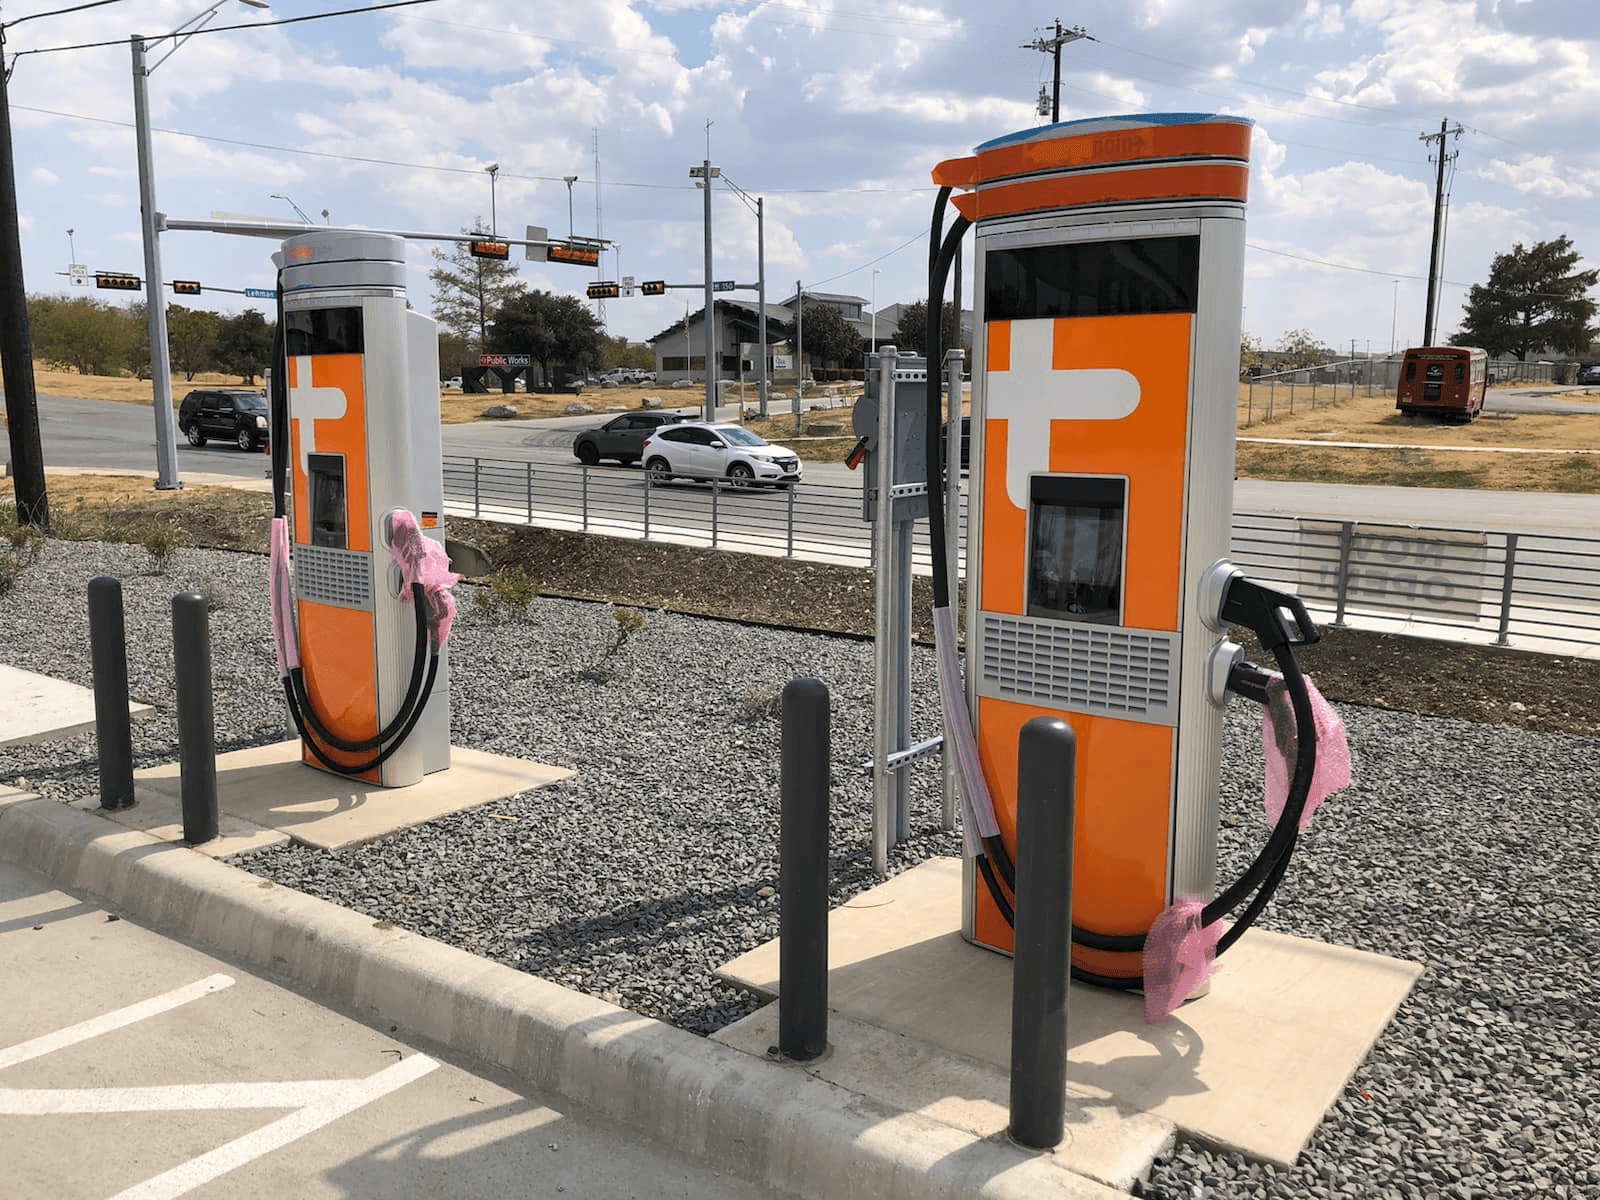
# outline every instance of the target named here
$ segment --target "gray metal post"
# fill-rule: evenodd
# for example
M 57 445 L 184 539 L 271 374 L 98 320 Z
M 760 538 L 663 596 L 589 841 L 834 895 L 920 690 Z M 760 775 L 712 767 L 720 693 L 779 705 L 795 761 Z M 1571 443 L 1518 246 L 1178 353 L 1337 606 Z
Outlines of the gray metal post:
M 894 554 L 890 613 L 891 647 L 890 657 L 893 745 L 893 752 L 904 751 L 911 746 L 910 699 L 909 690 L 911 643 L 911 588 L 914 521 L 902 520 L 894 526 L 893 549 Z M 910 771 L 907 765 L 891 772 L 894 821 L 893 845 L 900 845 L 910 839 Z
M 211 659 L 206 598 L 198 593 L 188 592 L 174 596 L 172 603 L 177 712 L 179 734 L 181 803 L 184 839 L 191 844 L 202 844 L 218 837 L 218 811 Z
M 712 205 L 711 200 L 713 169 L 708 157 L 703 163 L 702 185 L 704 192 L 704 307 L 706 386 L 704 419 L 709 422 L 716 420 L 716 383 L 714 366 L 715 342 L 713 279 Z
M 830 734 L 829 693 L 824 683 L 814 678 L 794 678 L 782 693 L 781 761 L 779 1051 L 788 1058 L 803 1061 L 817 1057 L 826 1049 L 828 985 L 828 881 Z
M 530 526 L 533 522 L 533 464 L 530 462 L 525 465 L 525 485 L 527 509 L 527 521 Z
M 961 502 L 961 437 L 963 400 L 964 350 L 957 346 L 947 352 L 948 375 L 947 384 L 947 426 L 946 465 L 945 524 L 950 606 L 955 617 L 955 627 L 959 630 L 961 619 L 960 582 Z M 955 829 L 958 798 L 954 757 L 947 749 L 943 756 L 944 783 L 941 828 L 946 831 Z M 929 386 L 934 382 L 930 373 Z
M 892 614 L 894 608 L 897 541 L 892 534 L 893 426 L 897 348 L 891 345 L 879 350 L 879 364 L 876 502 L 873 539 L 876 616 L 874 646 L 876 685 L 874 699 L 872 855 L 874 872 L 886 876 L 890 841 L 891 803 L 896 785 L 888 761 L 897 724 L 898 707 L 893 668 L 895 643 Z
M 713 549 L 718 548 L 719 513 L 720 481 L 712 479 L 713 497 L 711 513 L 711 544 Z
M 1501 595 L 1501 608 L 1496 645 L 1508 645 L 1511 604 L 1514 587 L 1516 553 L 1520 534 L 1514 533 L 1506 534 L 1505 556 Z
M 473 458 L 473 484 L 474 518 L 481 518 L 481 493 L 480 489 L 481 469 L 481 459 Z
M 157 490 L 170 490 L 182 486 L 177 473 L 175 424 L 172 403 L 167 324 L 155 202 L 150 122 L 147 89 L 146 40 L 134 34 L 131 39 L 135 126 L 145 270 L 145 294 L 147 306 L 147 327 L 151 365 L 157 460 Z
M 1030 719 L 1022 728 L 1019 739 L 1015 932 L 1013 974 L 1009 1135 L 1020 1144 L 1041 1150 L 1059 1144 L 1064 1134 L 1064 1090 L 1066 1073 L 1074 806 L 1075 735 L 1062 718 L 1041 716 Z
M 795 487 L 791 485 L 787 490 L 786 527 L 787 534 L 786 557 L 793 558 L 795 551 Z
M 97 576 L 88 583 L 88 604 L 101 807 L 110 811 L 134 806 L 136 800 L 133 777 L 124 613 L 120 580 L 107 576 Z
M 758 234 L 758 311 L 759 333 L 759 409 L 762 419 L 768 418 L 768 398 L 769 386 L 767 361 L 768 357 L 767 326 L 765 295 L 764 245 L 764 198 L 757 197 Z
M 589 467 L 581 466 L 581 507 L 582 529 L 586 533 L 589 528 Z
M 797 436 L 802 432 L 802 407 L 804 375 L 803 358 L 803 311 L 804 301 L 801 281 L 796 279 L 796 333 L 795 352 L 796 386 L 792 404 L 795 427 L 794 431 Z
M 1336 583 L 1336 612 L 1332 624 L 1337 627 L 1346 624 L 1344 619 L 1349 587 L 1349 568 L 1353 545 L 1353 522 L 1341 522 L 1338 567 Z

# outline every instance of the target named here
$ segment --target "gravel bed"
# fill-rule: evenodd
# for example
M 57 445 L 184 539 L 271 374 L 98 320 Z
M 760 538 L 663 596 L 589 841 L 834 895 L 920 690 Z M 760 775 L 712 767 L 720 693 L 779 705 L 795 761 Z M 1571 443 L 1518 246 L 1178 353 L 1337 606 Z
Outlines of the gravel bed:
M 610 606 L 540 598 L 525 619 L 491 619 L 464 588 L 452 646 L 454 743 L 575 768 L 576 778 L 339 854 L 283 847 L 236 860 L 245 869 L 704 1034 L 752 1010 L 750 1001 L 710 980 L 713 967 L 777 934 L 777 694 L 790 677 L 816 674 L 833 692 L 833 899 L 869 888 L 869 785 L 857 768 L 870 752 L 871 643 L 653 612 L 627 637 Z M 1356 782 L 1320 809 L 1263 926 L 1422 962 L 1427 971 L 1291 1171 L 1280 1171 L 1186 1141 L 1135 1192 L 1165 1200 L 1224 1197 L 1600 1197 L 1600 1014 L 1593 965 L 1600 956 L 1600 905 L 1593 886 L 1600 857 L 1600 742 L 1344 704 Z M 176 759 L 169 598 L 191 588 L 211 596 L 217 736 L 222 751 L 280 740 L 285 734 L 266 623 L 265 559 L 223 552 L 180 550 L 163 576 L 138 546 L 52 542 L 0 610 L 5 663 L 89 685 L 85 584 L 96 573 L 123 578 L 132 695 L 158 706 L 156 718 L 133 726 L 138 766 Z M 1235 700 L 1226 726 L 1221 875 L 1232 879 L 1264 839 L 1258 717 Z M 64 742 L 0 749 L 0 780 L 67 800 L 96 794 L 95 740 L 87 734 Z M 892 871 L 960 849 L 957 835 L 939 831 L 938 766 L 930 762 L 913 777 L 912 840 L 892 853 Z M 935 729 L 931 654 L 913 654 L 917 737 Z

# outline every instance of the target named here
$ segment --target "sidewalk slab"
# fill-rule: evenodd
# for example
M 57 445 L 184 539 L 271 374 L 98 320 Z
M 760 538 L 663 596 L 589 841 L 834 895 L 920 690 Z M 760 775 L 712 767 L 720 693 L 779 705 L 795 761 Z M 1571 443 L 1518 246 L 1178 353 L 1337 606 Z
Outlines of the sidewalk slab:
M 1252 929 L 1220 960 L 1208 994 L 1187 1004 L 1160 1026 L 1144 1024 L 1142 997 L 1073 983 L 1069 998 L 1068 1084 L 1112 1099 L 1121 1110 L 1152 1114 L 1203 1140 L 1278 1164 L 1290 1166 L 1422 972 L 1418 964 Z M 960 935 L 961 862 L 947 858 L 928 861 L 833 910 L 829 927 L 829 1005 L 841 1016 L 1007 1071 L 1010 1053 L 1011 959 L 967 943 Z M 728 963 L 716 973 L 728 982 L 769 998 L 778 993 L 778 944 L 776 939 Z M 941 1098 L 928 1093 L 918 1109 Z
M 93 689 L 0 664 L 0 746 L 64 739 L 95 730 L 95 705 Z M 134 719 L 146 719 L 154 710 L 151 705 L 129 702 L 129 714 Z
M 428 775 L 409 787 L 389 788 L 312 768 L 301 761 L 301 743 L 298 739 L 221 754 L 216 761 L 219 808 L 234 824 L 219 823 L 227 847 L 213 850 L 224 855 L 292 839 L 325 850 L 339 850 L 573 776 L 571 770 L 461 747 L 451 747 L 451 768 Z M 169 842 L 182 840 L 181 782 L 178 763 L 135 771 L 135 807 L 105 814 L 129 828 L 143 829 Z

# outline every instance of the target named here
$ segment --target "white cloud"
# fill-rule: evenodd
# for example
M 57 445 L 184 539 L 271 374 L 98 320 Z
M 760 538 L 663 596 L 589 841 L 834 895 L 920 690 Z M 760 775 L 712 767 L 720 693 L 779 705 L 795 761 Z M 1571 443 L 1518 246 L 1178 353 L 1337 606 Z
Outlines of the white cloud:
M 1525 158 L 1514 163 L 1499 159 L 1491 160 L 1487 166 L 1473 170 L 1471 174 L 1478 178 L 1506 184 L 1520 193 L 1552 199 L 1591 199 L 1595 193 L 1593 187 L 1574 178 L 1564 178 L 1553 155 L 1542 155 Z
M 60 183 L 60 177 L 54 172 L 43 166 L 35 166 L 30 173 L 30 180 L 35 183 L 49 186 Z

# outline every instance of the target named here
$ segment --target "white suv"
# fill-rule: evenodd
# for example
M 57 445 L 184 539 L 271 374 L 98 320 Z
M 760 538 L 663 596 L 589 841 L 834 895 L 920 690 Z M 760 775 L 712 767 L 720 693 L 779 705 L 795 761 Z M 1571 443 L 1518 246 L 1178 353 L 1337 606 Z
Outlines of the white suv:
M 645 440 L 642 453 L 646 473 L 651 485 L 665 483 L 677 476 L 704 480 L 724 479 L 737 489 L 759 484 L 787 487 L 803 478 L 799 456 L 788 448 L 770 443 L 740 425 L 723 423 L 686 422 L 662 427 Z

